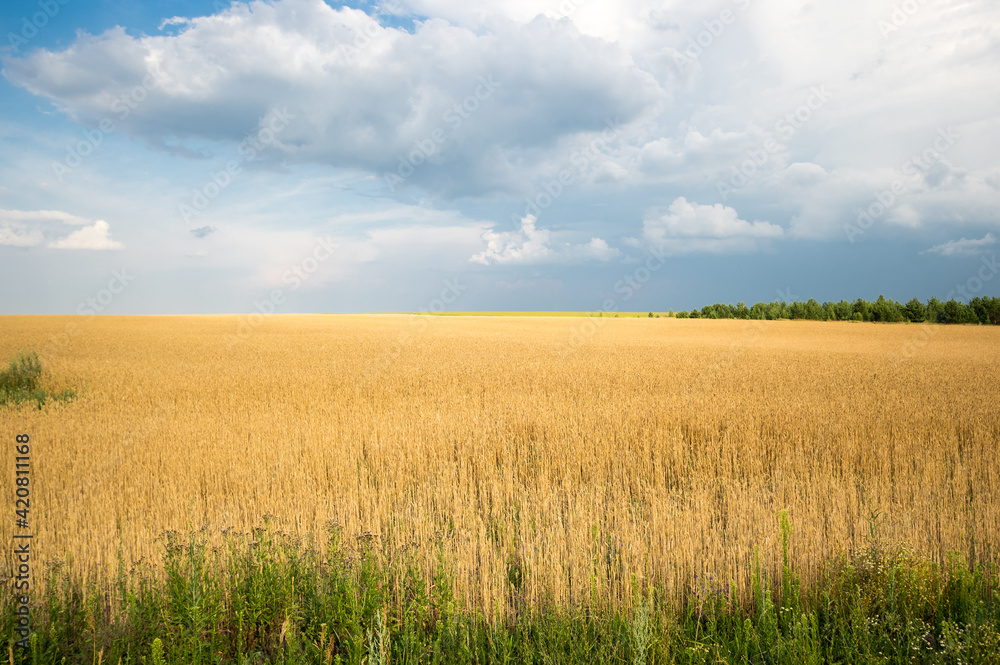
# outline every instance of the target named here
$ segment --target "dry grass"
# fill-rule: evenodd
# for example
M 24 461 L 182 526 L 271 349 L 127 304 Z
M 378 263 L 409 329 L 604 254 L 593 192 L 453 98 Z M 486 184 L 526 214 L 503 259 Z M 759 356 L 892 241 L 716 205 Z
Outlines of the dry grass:
M 0 496 L 12 497 L 14 433 L 30 432 L 33 445 L 32 529 L 39 563 L 72 554 L 78 573 L 113 567 L 120 546 L 126 561 L 159 559 L 158 533 L 205 524 L 247 530 L 270 513 L 285 530 L 322 534 L 328 519 L 341 522 L 347 535 L 374 532 L 387 553 L 409 551 L 431 570 L 441 556 L 454 571 L 457 592 L 470 606 L 501 612 L 511 604 L 511 573 L 523 572 L 521 595 L 528 602 L 629 604 L 632 579 L 680 592 L 700 573 L 732 581 L 745 593 L 756 547 L 770 566 L 780 561 L 779 510 L 787 509 L 794 527 L 790 555 L 807 585 L 830 555 L 865 543 L 870 510 L 888 515 L 882 534 L 940 560 L 953 548 L 974 561 L 998 561 L 1000 531 L 1000 416 L 1000 328 L 938 327 L 927 337 L 918 326 L 861 324 L 634 319 L 495 318 L 277 315 L 241 341 L 235 317 L 94 317 L 53 349 L 49 336 L 65 331 L 69 317 L 0 317 L 0 356 L 7 358 L 22 348 L 37 348 L 51 378 L 83 390 L 79 400 L 42 409 L 0 410 L 4 457 Z M 9 542 L 14 519 L 0 519 L 0 541 Z

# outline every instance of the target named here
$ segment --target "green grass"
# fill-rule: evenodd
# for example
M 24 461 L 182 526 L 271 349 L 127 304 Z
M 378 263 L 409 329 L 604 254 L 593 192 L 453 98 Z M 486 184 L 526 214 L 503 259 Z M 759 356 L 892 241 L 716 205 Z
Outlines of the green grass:
M 226 533 L 223 547 L 209 547 L 206 530 L 163 536 L 163 574 L 143 565 L 129 570 L 121 562 L 114 580 L 79 581 L 69 563 L 47 571 L 47 591 L 31 605 L 32 635 L 27 652 L 14 647 L 14 596 L 6 593 L 0 611 L 0 653 L 13 655 L 13 663 L 355 663 L 791 663 L 995 663 L 1000 649 L 1000 591 L 996 566 L 970 566 L 953 554 L 942 567 L 904 547 L 872 542 L 864 551 L 830 561 L 822 583 L 815 590 L 802 589 L 786 558 L 780 580 L 767 577 L 758 565 L 747 571 L 753 581 L 753 598 L 737 599 L 721 580 L 695 580 L 684 592 L 682 606 L 661 602 L 672 590 L 634 587 L 634 610 L 625 612 L 603 607 L 572 608 L 522 603 L 512 587 L 509 617 L 496 623 L 460 608 L 454 597 L 447 562 L 442 560 L 432 584 L 425 583 L 415 564 L 366 537 L 344 538 L 337 526 L 330 526 L 329 542 L 321 548 L 265 526 L 247 534 Z M 781 516 L 786 548 L 790 524 Z
M 76 397 L 76 392 L 67 387 L 60 392 L 52 392 L 41 387 L 40 382 L 42 371 L 41 363 L 36 353 L 22 351 L 9 360 L 7 368 L 0 371 L 0 406 L 17 405 L 24 403 L 33 402 L 40 408 L 48 401 L 65 401 Z

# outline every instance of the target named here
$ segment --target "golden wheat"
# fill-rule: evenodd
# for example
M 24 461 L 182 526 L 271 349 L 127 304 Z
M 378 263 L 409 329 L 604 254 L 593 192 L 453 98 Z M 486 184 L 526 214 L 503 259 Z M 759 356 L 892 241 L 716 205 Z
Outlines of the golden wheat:
M 452 569 L 462 601 L 491 614 L 506 611 L 514 591 L 528 602 L 629 604 L 634 583 L 680 592 L 700 573 L 732 581 L 745 596 L 756 550 L 772 569 L 780 559 L 779 510 L 787 510 L 794 528 L 790 558 L 808 585 L 831 555 L 864 544 L 872 510 L 887 515 L 881 534 L 941 560 L 954 549 L 973 561 L 996 561 L 1000 536 L 1000 416 L 1000 328 L 694 320 L 289 315 L 272 317 L 248 334 L 236 317 L 0 317 L 0 357 L 38 348 L 49 380 L 79 388 L 79 400 L 41 409 L 0 409 L 5 468 L 0 475 L 0 497 L 8 497 L 10 516 L 0 521 L 0 538 L 9 543 L 13 528 L 13 436 L 24 431 L 32 436 L 32 521 L 37 565 L 71 556 L 79 574 L 98 574 L 118 561 L 158 560 L 160 532 L 198 527 L 250 529 L 269 515 L 287 531 L 322 535 L 329 519 L 341 523 L 347 535 L 375 534 L 382 552 L 416 557 L 429 575 L 440 559 Z

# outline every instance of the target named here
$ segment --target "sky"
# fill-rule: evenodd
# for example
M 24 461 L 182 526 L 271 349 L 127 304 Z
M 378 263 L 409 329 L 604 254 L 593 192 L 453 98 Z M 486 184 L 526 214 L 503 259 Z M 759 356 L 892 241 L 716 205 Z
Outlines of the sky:
M 341 3 L 318 0 L 184 1 L 8 0 L 0 6 L 0 275 L 0 314 L 153 314 L 438 311 L 675 311 L 720 302 L 893 297 L 898 300 L 1000 295 L 996 253 L 1000 246 L 1000 5 L 993 0 L 692 1 L 596 0 L 378 0 Z

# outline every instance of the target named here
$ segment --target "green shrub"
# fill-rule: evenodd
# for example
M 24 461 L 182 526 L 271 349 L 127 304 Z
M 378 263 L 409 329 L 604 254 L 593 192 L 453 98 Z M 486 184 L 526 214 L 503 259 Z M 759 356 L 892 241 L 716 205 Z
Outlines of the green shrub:
M 39 379 L 41 375 L 41 365 L 36 353 L 20 351 L 15 357 L 11 358 L 6 369 L 0 372 L 0 391 L 7 393 L 23 391 L 31 392 L 37 389 Z
M 48 401 L 64 401 L 76 397 L 76 392 L 67 387 L 61 392 L 50 392 L 44 389 L 40 384 L 42 369 L 37 353 L 21 351 L 9 361 L 6 369 L 0 371 L 0 406 L 9 405 L 18 405 L 25 402 L 35 402 L 39 409 Z

